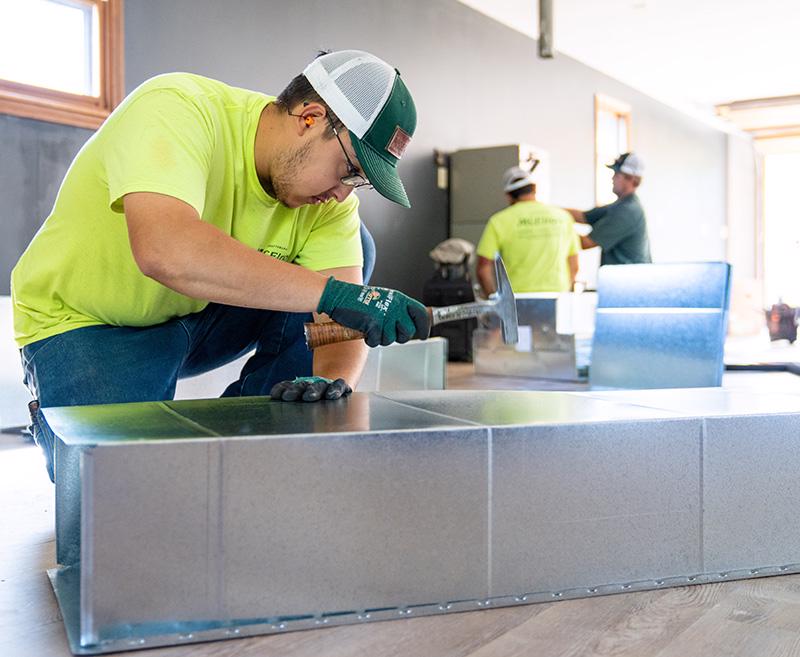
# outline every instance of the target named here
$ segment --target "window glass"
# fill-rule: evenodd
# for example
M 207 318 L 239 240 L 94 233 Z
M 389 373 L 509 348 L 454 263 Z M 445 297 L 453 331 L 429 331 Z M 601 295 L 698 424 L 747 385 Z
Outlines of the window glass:
M 123 0 L 0 0 L 0 113 L 15 116 L 87 128 L 97 128 L 124 96 L 124 49 Z
M 800 222 L 798 222 L 796 209 L 800 200 L 797 183 L 800 176 L 800 152 L 780 152 L 767 154 L 764 159 L 764 275 L 765 302 L 767 307 L 780 301 L 793 306 L 800 306 L 800 292 L 797 287 L 800 276 Z
M 3 18 L 0 22 L 0 78 L 12 81 L 82 95 L 99 96 L 99 28 L 97 10 L 94 5 L 64 0 L 0 0 Z

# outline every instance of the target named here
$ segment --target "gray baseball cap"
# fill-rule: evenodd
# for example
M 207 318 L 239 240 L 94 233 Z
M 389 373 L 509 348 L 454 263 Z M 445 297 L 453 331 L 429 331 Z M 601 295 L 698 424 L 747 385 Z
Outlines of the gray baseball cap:
M 613 163 L 605 166 L 617 172 L 634 176 L 642 176 L 644 171 L 644 164 L 641 158 L 635 152 L 628 152 L 620 155 Z
M 503 176 L 503 191 L 507 193 L 527 186 L 537 184 L 532 172 L 517 166 L 508 169 Z

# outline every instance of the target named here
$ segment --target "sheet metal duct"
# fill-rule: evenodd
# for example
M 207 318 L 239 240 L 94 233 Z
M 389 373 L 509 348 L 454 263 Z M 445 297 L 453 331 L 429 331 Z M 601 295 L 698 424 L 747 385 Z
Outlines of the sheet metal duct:
M 57 435 L 57 551 L 60 568 L 50 572 L 74 653 L 90 654 L 485 608 L 800 571 L 800 527 L 792 520 L 800 503 L 799 469 L 800 395 L 742 393 L 705 389 L 593 393 L 443 391 L 356 393 L 349 399 L 320 404 L 289 404 L 253 398 L 127 404 L 46 409 L 44 414 Z

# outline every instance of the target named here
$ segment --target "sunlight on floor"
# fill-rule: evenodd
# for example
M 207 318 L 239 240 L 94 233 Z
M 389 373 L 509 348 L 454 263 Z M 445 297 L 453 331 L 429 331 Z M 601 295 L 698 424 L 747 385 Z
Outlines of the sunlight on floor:
M 43 474 L 46 478 L 44 457 L 39 448 L 29 442 L 23 442 L 20 437 L 3 435 L 0 441 L 0 492 L 4 492 L 10 488 L 19 488 L 20 484 L 33 478 L 40 478 Z
M 54 525 L 55 489 L 47 476 L 44 457 L 38 447 L 26 441 L 20 435 L 0 434 L 0 525 L 6 547 L 22 544 L 39 544 L 52 541 L 54 537 Z M 38 559 L 35 554 L 27 556 L 17 554 L 15 558 Z

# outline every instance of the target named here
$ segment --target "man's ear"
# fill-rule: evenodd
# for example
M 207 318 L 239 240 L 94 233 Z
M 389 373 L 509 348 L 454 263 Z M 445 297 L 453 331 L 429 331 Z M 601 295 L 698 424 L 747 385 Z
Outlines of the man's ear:
M 291 114 L 298 119 L 297 127 L 298 135 L 302 135 L 318 126 L 324 118 L 326 114 L 325 107 L 318 103 L 305 103 L 300 107 L 298 107 L 296 112 Z

